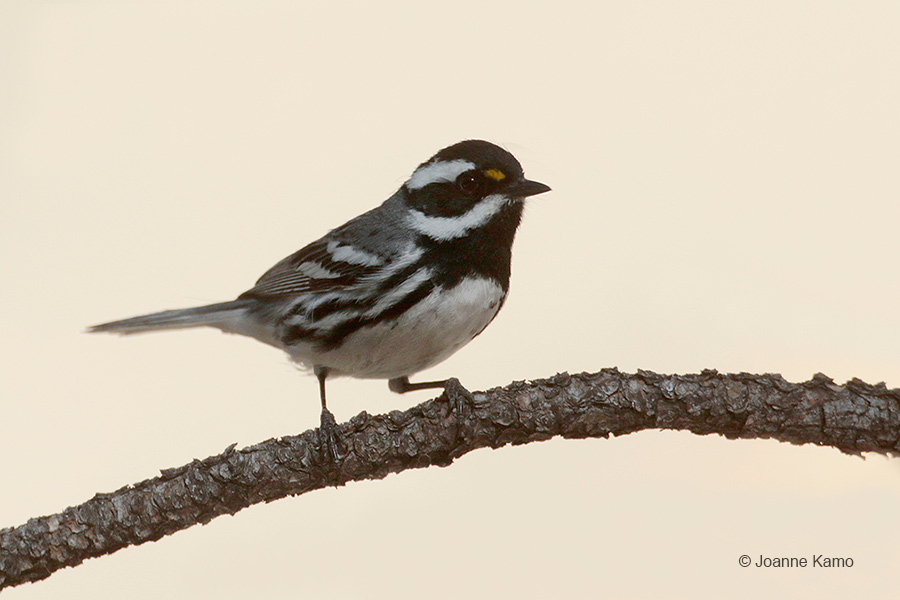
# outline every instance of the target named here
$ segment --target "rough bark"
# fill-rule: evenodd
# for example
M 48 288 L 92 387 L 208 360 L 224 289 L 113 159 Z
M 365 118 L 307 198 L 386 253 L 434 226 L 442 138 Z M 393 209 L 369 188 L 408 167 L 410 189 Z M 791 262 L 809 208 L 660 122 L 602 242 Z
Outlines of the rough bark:
M 529 443 L 559 436 L 567 438 L 607 437 L 648 429 L 677 429 L 705 435 L 715 433 L 731 438 L 769 438 L 796 444 L 810 443 L 834 447 L 848 453 L 876 452 L 889 455 L 900 453 L 900 390 L 854 380 L 839 386 L 822 374 L 800 384 L 787 383 L 780 375 L 720 374 L 713 370 L 679 377 L 643 372 L 629 375 L 610 368 L 598 373 L 560 374 L 549 379 L 520 382 L 474 394 L 472 403 L 454 404 L 443 396 L 402 412 L 373 416 L 363 412 L 339 427 L 341 444 L 339 461 L 332 463 L 322 454 L 317 431 L 267 441 L 237 451 L 232 445 L 219 455 L 161 472 L 160 476 L 91 499 L 56 515 L 34 518 L 19 527 L 0 530 L 0 588 L 45 578 L 57 570 L 135 544 L 148 542 L 224 514 L 232 514 L 248 506 L 355 480 L 376 479 L 411 468 L 449 465 L 457 457 L 477 448 Z

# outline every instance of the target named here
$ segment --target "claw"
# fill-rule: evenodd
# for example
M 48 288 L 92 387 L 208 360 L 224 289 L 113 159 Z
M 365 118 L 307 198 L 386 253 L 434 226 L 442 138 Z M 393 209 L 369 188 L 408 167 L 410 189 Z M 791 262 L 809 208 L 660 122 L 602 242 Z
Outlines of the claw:
M 448 378 L 445 383 L 444 390 L 447 397 L 453 405 L 454 412 L 461 416 L 467 406 L 474 403 L 474 398 L 471 392 L 462 385 L 457 378 Z
M 456 419 L 455 436 L 458 441 L 464 437 L 464 416 L 474 405 L 474 398 L 471 392 L 464 387 L 457 378 L 449 378 L 445 383 L 444 392 L 450 404 L 450 410 Z
M 339 446 L 339 439 L 335 417 L 327 408 L 323 408 L 320 419 L 319 438 L 320 447 L 325 457 L 332 463 L 336 463 L 340 457 Z

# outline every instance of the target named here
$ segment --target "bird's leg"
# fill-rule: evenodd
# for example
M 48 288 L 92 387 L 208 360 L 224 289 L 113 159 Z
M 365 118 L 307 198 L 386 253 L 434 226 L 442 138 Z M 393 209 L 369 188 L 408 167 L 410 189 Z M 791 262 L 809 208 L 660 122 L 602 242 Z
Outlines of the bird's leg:
M 428 389 L 443 388 L 457 415 L 461 415 L 466 404 L 474 401 L 472 394 L 455 378 L 451 378 L 444 380 L 427 382 L 411 383 L 407 376 L 389 379 L 389 389 L 394 392 L 402 394 L 407 392 Z
M 337 461 L 338 455 L 337 426 L 335 417 L 327 407 L 326 403 L 325 384 L 328 373 L 328 369 L 324 367 L 316 367 L 314 371 L 319 383 L 319 387 L 322 409 L 320 419 L 320 427 L 319 432 L 320 444 L 329 458 L 333 462 Z

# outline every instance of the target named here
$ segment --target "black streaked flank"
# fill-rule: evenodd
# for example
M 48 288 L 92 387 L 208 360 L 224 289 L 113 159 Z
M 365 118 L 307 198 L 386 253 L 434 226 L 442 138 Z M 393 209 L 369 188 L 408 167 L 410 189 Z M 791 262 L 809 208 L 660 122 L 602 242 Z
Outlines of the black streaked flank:
M 408 294 L 378 314 L 367 316 L 357 316 L 343 322 L 328 330 L 317 330 L 304 325 L 294 325 L 286 327 L 280 341 L 287 345 L 292 345 L 301 341 L 312 342 L 322 351 L 330 350 L 340 346 L 348 336 L 365 327 L 395 321 L 407 311 L 429 295 L 436 288 L 432 280 L 425 280 Z

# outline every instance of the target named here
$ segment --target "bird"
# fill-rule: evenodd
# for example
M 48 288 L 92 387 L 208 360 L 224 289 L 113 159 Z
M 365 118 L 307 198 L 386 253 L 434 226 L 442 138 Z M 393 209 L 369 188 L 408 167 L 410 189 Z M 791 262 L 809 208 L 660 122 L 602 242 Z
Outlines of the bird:
M 469 394 L 456 379 L 412 383 L 409 377 L 446 359 L 481 333 L 501 310 L 509 291 L 512 243 L 522 216 L 525 199 L 551 190 L 546 184 L 526 179 L 521 164 L 510 152 L 490 142 L 470 138 L 442 149 L 417 167 L 401 187 L 382 204 L 354 218 L 275 264 L 248 290 L 231 301 L 190 308 L 164 311 L 91 326 L 89 332 L 127 335 L 162 330 L 211 327 L 227 333 L 245 335 L 285 351 L 295 364 L 313 372 L 318 381 L 322 427 L 330 454 L 335 457 L 335 420 L 326 403 L 325 380 L 339 376 L 388 380 L 389 390 L 398 393 L 437 388 L 456 394 Z

